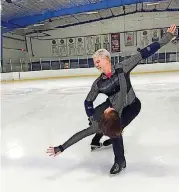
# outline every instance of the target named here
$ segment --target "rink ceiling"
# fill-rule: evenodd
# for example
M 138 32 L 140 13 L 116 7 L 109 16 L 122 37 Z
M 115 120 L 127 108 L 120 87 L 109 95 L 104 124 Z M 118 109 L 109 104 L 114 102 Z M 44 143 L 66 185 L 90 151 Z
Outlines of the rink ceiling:
M 29 0 L 24 0 L 12 1 L 12 3 L 8 3 L 4 0 L 2 2 L 2 32 L 14 31 L 13 33 L 21 35 L 25 35 L 35 33 L 38 31 L 40 32 L 61 28 L 65 28 L 71 26 L 92 22 L 110 18 L 117 17 L 138 12 L 175 11 L 179 10 L 179 2 L 176 0 L 168 0 L 162 1 L 150 0 L 150 4 L 147 0 L 108 0 L 73 0 L 69 1 L 59 0 L 49 0 L 45 1 Z M 39 24 L 41 25 L 34 26 L 34 24 Z

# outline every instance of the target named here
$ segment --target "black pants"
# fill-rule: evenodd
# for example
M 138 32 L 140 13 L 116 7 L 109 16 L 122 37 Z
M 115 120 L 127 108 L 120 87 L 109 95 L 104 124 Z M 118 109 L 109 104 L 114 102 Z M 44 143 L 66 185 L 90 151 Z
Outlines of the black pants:
M 141 109 L 141 103 L 139 99 L 137 97 L 134 102 L 130 105 L 124 108 L 121 116 L 122 124 L 124 128 L 131 123 L 134 118 L 138 115 Z M 122 135 L 118 138 L 112 138 L 110 139 L 113 146 L 113 149 L 115 157 L 115 162 L 117 162 L 119 163 L 124 161 L 125 160 L 124 151 L 123 139 Z M 106 102 L 98 106 L 97 110 L 95 112 L 96 117 L 99 117 L 99 112 L 101 116 L 102 114 L 107 107 L 108 106 L 109 108 L 109 104 Z M 92 140 L 92 144 L 99 143 L 100 139 L 102 138 L 103 134 L 97 133 Z

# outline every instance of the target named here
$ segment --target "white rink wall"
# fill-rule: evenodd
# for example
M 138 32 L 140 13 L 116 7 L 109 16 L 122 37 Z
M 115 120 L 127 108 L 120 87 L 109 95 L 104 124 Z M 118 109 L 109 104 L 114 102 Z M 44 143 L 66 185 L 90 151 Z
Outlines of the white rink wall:
M 98 70 L 95 68 L 79 68 L 75 69 L 70 69 L 54 70 L 36 71 L 22 72 L 2 73 L 1 74 L 1 81 L 12 81 L 31 80 L 44 79 L 59 78 L 63 78 L 80 77 L 97 76 L 100 74 Z M 138 65 L 134 70 L 133 68 L 132 74 L 154 73 L 165 72 L 174 72 L 179 71 L 179 62 L 176 62 L 172 63 L 162 63 L 148 64 Z

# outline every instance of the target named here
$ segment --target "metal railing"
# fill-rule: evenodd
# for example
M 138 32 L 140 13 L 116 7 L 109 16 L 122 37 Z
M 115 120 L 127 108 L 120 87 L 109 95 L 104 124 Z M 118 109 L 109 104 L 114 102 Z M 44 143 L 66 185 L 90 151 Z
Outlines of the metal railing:
M 51 70 L 67 69 L 84 68 L 89 68 L 94 67 L 93 59 L 91 57 L 85 56 L 87 57 L 65 58 L 29 58 L 28 60 L 24 58 L 20 58 L 18 63 L 17 59 L 15 62 L 12 58 L 10 58 L 2 61 L 1 68 L 1 73 L 30 71 Z M 164 52 L 158 52 L 153 55 L 145 60 L 141 60 L 140 64 L 164 63 L 173 62 L 179 62 L 179 53 L 177 49 L 174 51 L 165 50 Z M 113 64 L 119 62 L 123 61 L 123 60 L 128 58 L 132 55 L 128 55 L 123 53 L 112 54 L 111 60 Z

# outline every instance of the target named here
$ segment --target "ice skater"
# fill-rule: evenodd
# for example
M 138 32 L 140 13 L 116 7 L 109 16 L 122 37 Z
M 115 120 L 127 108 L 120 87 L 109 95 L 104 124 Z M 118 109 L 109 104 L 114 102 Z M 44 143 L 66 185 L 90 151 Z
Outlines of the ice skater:
M 100 92 L 108 96 L 111 106 L 108 110 L 116 110 L 120 118 L 126 107 L 129 107 L 135 103 L 137 99 L 130 80 L 130 73 L 137 65 L 141 60 L 149 57 L 173 39 L 176 28 L 176 25 L 171 25 L 162 39 L 158 42 L 154 42 L 146 47 L 142 49 L 138 50 L 136 54 L 131 56 L 130 58 L 123 61 L 112 66 L 110 54 L 107 50 L 103 49 L 98 50 L 93 56 L 94 63 L 96 67 L 102 74 L 95 80 L 87 97 L 85 100 L 85 108 L 87 115 L 92 123 L 95 122 L 93 104 L 94 101 Z M 91 144 L 91 148 L 100 147 L 101 145 L 100 140 L 103 135 L 101 133 L 97 133 L 92 140 Z M 118 143 L 115 139 L 106 140 L 103 145 L 109 145 L 111 141 L 113 145 L 113 149 L 120 148 L 115 146 L 117 145 L 122 146 L 122 136 L 118 139 Z M 115 161 L 112 169 L 120 171 L 120 167 L 124 164 L 123 161 L 124 158 L 118 159 L 116 162 L 116 154 L 115 157 Z M 115 149 L 114 152 L 115 154 Z
M 87 136 L 97 133 L 92 140 L 91 145 L 94 146 L 98 146 L 99 141 L 103 134 L 110 137 L 110 141 L 113 146 L 114 155 L 115 155 L 114 163 L 110 171 L 111 174 L 119 173 L 122 169 L 126 167 L 126 162 L 124 154 L 123 138 L 121 133 L 124 128 L 137 116 L 140 110 L 141 105 L 139 100 L 136 96 L 132 87 L 130 80 L 130 73 L 135 66 L 143 59 L 148 58 L 162 47 L 171 41 L 174 35 L 176 29 L 176 25 L 171 25 L 167 32 L 159 42 L 155 42 L 149 45 L 145 48 L 140 50 L 137 54 L 133 55 L 128 59 L 118 64 L 112 65 L 110 55 L 108 51 L 104 49 L 99 50 L 95 53 L 93 57 L 94 63 L 96 67 L 101 73 L 100 77 L 97 78 L 93 84 L 91 89 L 85 101 L 85 109 L 92 125 L 88 128 L 79 132 L 73 136 L 66 142 L 62 145 L 55 147 L 51 147 L 46 151 L 52 155 L 56 155 L 63 151 L 73 144 L 77 142 Z M 108 96 L 108 100 L 104 103 L 98 108 L 95 108 L 103 112 L 103 114 L 97 113 L 93 107 L 93 103 L 100 92 Z M 96 114 L 101 114 L 98 118 Z M 104 106 L 104 110 L 100 110 L 103 108 Z M 116 122 L 115 119 L 119 119 Z M 99 117 L 101 118 L 99 121 Z

